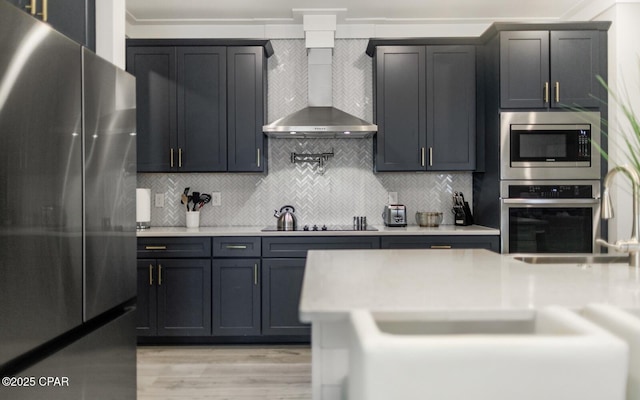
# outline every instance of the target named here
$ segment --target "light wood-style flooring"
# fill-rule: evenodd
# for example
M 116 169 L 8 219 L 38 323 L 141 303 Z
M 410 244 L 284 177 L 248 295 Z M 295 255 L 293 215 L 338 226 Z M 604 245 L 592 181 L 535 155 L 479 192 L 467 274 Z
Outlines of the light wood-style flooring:
M 309 346 L 297 345 L 251 346 L 221 345 L 219 346 L 139 346 L 137 352 L 138 400 L 201 400 L 296 399 L 311 399 L 311 350 Z

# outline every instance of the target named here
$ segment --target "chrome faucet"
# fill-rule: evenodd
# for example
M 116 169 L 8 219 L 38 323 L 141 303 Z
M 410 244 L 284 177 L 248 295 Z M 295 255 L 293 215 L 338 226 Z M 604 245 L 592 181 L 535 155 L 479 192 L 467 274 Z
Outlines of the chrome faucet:
M 640 197 L 638 192 L 640 189 L 640 174 L 631 166 L 626 165 L 624 166 L 618 166 L 610 170 L 604 178 L 603 187 L 604 187 L 602 205 L 602 219 L 609 219 L 614 217 L 613 207 L 609 191 L 611 183 L 614 177 L 620 172 L 624 173 L 630 180 L 632 184 L 633 205 L 632 218 L 633 225 L 632 226 L 631 238 L 627 240 L 619 240 L 614 244 L 609 243 L 599 237 L 596 241 L 596 243 L 616 250 L 622 252 L 629 252 L 629 265 L 632 266 L 640 267 L 640 243 L 638 240 L 638 233 L 640 230 Z

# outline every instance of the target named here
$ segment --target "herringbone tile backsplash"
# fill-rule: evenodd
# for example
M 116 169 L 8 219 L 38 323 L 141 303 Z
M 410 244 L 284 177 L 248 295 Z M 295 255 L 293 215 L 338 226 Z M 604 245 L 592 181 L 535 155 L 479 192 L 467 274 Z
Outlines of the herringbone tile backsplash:
M 151 226 L 184 226 L 186 217 L 179 197 L 185 187 L 201 192 L 221 192 L 222 203 L 221 207 L 205 206 L 201 212 L 201 226 L 260 226 L 275 225 L 273 210 L 289 204 L 295 207 L 299 224 L 350 224 L 354 215 L 367 216 L 369 223 L 380 224 L 383 205 L 387 203 L 387 192 L 398 192 L 398 202 L 407 206 L 409 223 L 414 224 L 413 214 L 417 211 L 443 211 L 445 224 L 452 224 L 451 197 L 453 191 L 462 191 L 471 200 L 472 177 L 471 173 L 373 173 L 373 139 L 269 139 L 268 174 L 138 174 L 138 187 L 151 188 L 152 194 L 165 193 L 165 208 L 151 207 Z M 368 40 L 336 40 L 333 64 L 333 101 L 335 106 L 369 121 L 373 120 L 372 71 L 372 59 L 364 54 Z M 275 53 L 268 61 L 268 122 L 307 106 L 307 76 L 306 51 L 303 40 L 272 40 Z M 336 154 L 326 162 L 325 174 L 318 173 L 316 164 L 291 164 L 290 152 L 322 153 L 332 151 Z

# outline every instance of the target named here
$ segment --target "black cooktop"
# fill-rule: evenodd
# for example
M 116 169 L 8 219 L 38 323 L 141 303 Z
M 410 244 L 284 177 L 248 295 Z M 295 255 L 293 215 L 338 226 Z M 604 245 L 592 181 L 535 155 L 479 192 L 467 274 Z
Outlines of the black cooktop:
M 377 231 L 377 229 L 368 225 L 365 229 L 356 229 L 351 225 L 305 225 L 301 227 L 298 227 L 294 232 L 303 232 L 307 231 L 311 232 L 316 231 Z M 279 231 L 276 226 L 269 226 L 261 230 L 264 232 Z M 280 231 L 283 232 L 291 232 L 293 231 Z

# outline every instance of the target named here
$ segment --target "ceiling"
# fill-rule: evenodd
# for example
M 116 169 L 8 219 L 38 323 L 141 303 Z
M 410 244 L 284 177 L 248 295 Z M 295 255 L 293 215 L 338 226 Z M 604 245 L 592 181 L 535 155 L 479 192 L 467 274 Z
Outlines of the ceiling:
M 311 9 L 331 9 L 335 9 L 329 13 L 338 15 L 338 23 L 416 23 L 425 22 L 514 20 L 549 21 L 567 19 L 586 3 L 593 0 L 392 0 L 222 0 L 125 0 L 129 20 L 135 23 L 200 23 L 285 24 L 300 23 L 302 15 L 312 13 Z

